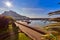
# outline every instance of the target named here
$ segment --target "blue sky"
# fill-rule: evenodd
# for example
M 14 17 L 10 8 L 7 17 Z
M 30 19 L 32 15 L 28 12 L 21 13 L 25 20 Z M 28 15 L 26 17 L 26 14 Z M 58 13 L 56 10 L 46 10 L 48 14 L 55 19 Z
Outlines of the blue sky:
M 47 13 L 48 14 L 50 12 L 51 12 L 55 11 L 60 10 L 60 4 L 58 4 L 60 1 L 60 0 L 0 0 L 0 10 L 1 8 L 0 13 L 1 13 L 6 10 L 12 10 L 17 12 L 18 14 L 23 15 L 29 17 L 48 17 Z M 12 2 L 10 3 L 14 6 L 12 7 L 10 7 L 10 8 L 6 6 L 3 2 L 7 2 L 6 1 Z M 55 17 L 55 16 L 54 15 L 54 17 Z

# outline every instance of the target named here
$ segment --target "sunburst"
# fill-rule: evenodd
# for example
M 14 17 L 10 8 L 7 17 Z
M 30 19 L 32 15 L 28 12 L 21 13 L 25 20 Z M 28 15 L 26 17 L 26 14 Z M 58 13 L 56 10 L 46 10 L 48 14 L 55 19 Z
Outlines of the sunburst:
M 12 7 L 12 3 L 8 1 L 6 3 L 5 1 L 5 5 L 9 7 Z

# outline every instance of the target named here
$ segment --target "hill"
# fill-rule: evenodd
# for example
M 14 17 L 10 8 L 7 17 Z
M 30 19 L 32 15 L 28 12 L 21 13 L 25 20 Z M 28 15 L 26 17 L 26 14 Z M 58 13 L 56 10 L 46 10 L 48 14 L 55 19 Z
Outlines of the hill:
M 20 15 L 17 13 L 11 10 L 10 11 L 6 11 L 2 13 L 2 15 L 9 16 L 10 16 L 15 19 L 18 20 L 28 19 L 29 17 L 24 16 Z

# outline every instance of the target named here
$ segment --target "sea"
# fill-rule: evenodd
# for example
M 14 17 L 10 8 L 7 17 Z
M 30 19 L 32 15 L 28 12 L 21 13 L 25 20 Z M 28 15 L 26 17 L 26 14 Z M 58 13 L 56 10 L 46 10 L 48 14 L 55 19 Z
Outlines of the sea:
M 28 24 L 29 26 L 34 27 L 44 27 L 48 25 L 49 24 L 51 23 L 47 21 L 36 20 L 32 20 L 30 24 Z
M 31 27 L 44 27 L 50 24 L 51 23 L 53 23 L 48 21 L 36 20 L 32 20 L 29 22 L 32 22 L 28 24 L 25 22 L 17 21 L 21 23 L 22 23 Z

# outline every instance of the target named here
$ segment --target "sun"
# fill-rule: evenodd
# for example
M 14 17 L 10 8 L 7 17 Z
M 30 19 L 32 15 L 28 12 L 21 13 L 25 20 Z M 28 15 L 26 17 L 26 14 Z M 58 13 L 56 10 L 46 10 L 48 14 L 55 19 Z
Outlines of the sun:
M 5 5 L 9 7 L 13 7 L 12 6 L 11 2 L 7 1 L 6 3 L 5 1 Z

